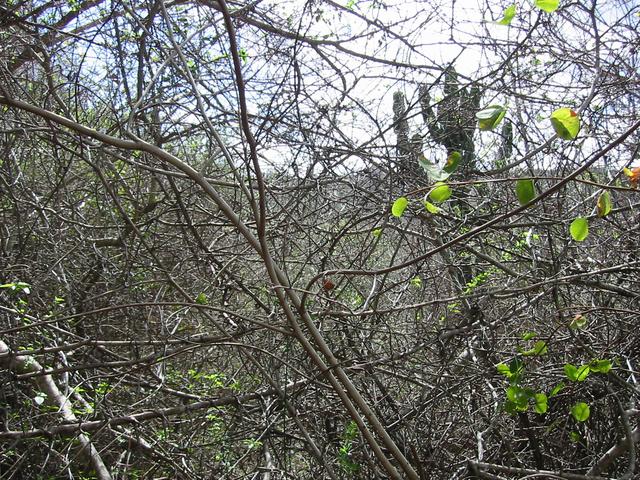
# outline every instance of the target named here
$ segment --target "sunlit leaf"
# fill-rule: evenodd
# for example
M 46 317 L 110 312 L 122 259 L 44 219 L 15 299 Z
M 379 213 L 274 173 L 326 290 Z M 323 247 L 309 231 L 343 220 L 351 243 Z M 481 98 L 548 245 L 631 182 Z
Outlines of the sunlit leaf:
M 516 195 L 520 204 L 524 205 L 530 202 L 536 195 L 534 183 L 532 179 L 519 179 L 516 184 Z
M 429 192 L 429 196 L 431 200 L 437 203 L 443 202 L 450 198 L 452 194 L 450 187 L 446 184 L 442 182 L 437 182 L 434 188 Z
M 377 228 L 372 231 L 372 235 L 377 238 L 381 236 L 382 232 L 382 228 Z
M 495 22 L 498 24 L 501 25 L 509 25 L 512 21 L 516 14 L 516 4 L 512 4 L 503 11 L 503 15 L 501 19 Z
M 509 378 L 512 376 L 511 370 L 510 370 L 509 366 L 503 363 L 501 363 L 496 366 L 497 372 Z
M 426 210 L 430 213 L 433 214 L 438 214 L 441 210 L 440 208 L 427 201 L 424 201 L 424 205 Z
M 411 286 L 417 287 L 421 287 L 422 285 L 422 281 L 421 277 L 417 276 L 415 277 L 413 277 L 410 281 Z
M 580 119 L 577 113 L 573 110 L 569 108 L 560 108 L 553 112 L 550 119 L 553 127 L 559 137 L 565 140 L 572 140 L 576 138 L 580 130 Z
M 559 0 L 535 0 L 535 6 L 544 11 L 548 13 L 551 13 L 555 11 L 559 6 Z
M 548 399 L 546 394 L 542 393 L 536 393 L 534 396 L 534 400 L 535 404 L 534 407 L 534 411 L 539 414 L 543 414 L 547 412 L 548 408 Z
M 402 216 L 408 204 L 408 199 L 405 197 L 401 197 L 394 201 L 394 202 L 391 210 L 393 215 L 398 218 Z
M 584 381 L 588 376 L 590 372 L 590 369 L 589 365 L 581 365 L 579 368 L 571 364 L 565 364 L 563 368 L 566 375 L 570 380 L 575 381 Z
M 586 403 L 582 402 L 578 402 L 571 408 L 571 413 L 576 420 L 580 422 L 584 422 L 589 418 L 590 414 L 590 407 Z
M 491 130 L 500 124 L 506 113 L 506 108 L 500 105 L 489 105 L 480 111 L 476 113 L 476 116 L 480 130 Z
M 611 212 L 612 208 L 611 196 L 608 190 L 604 190 L 599 196 L 597 202 L 597 213 L 600 218 L 607 216 Z
M 522 335 L 522 339 L 526 341 L 530 340 L 536 337 L 537 335 L 537 333 L 533 332 L 527 332 Z
M 454 172 L 457 168 L 459 164 L 462 157 L 459 151 L 453 151 L 448 157 L 445 165 L 443 171 L 450 174 Z M 441 180 L 443 179 L 438 179 Z
M 565 364 L 563 368 L 565 374 L 570 380 L 575 381 L 577 380 L 577 368 L 572 364 Z
M 587 365 L 581 365 L 581 366 L 577 368 L 576 380 L 580 382 L 580 381 L 584 381 L 588 376 L 590 372 L 590 367 Z
M 579 217 L 574 219 L 570 225 L 570 233 L 573 239 L 580 242 L 585 240 L 589 234 L 589 230 L 587 218 Z

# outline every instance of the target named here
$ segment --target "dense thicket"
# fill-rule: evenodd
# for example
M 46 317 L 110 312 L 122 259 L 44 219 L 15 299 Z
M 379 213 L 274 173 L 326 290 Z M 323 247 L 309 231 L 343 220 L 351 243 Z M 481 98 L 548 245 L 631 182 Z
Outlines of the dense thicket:
M 638 204 L 639 5 L 630 1 L 555 1 L 383 2 L 376 0 L 273 2 L 99 1 L 0 1 L 0 478 L 250 478 L 254 479 L 385 478 L 633 478 L 637 470 L 639 313 Z

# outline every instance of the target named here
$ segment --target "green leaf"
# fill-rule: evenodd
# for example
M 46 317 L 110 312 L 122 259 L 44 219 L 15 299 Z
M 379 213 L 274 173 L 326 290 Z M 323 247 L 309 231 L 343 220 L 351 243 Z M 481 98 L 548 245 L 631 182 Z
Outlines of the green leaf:
M 379 238 L 382 234 L 382 228 L 377 228 L 372 231 L 372 235 L 377 238 Z
M 571 364 L 565 364 L 563 368 L 566 375 L 570 380 L 575 381 L 584 381 L 588 376 L 590 372 L 589 365 L 581 365 L 580 367 L 576 367 Z
M 450 187 L 446 184 L 442 182 L 437 182 L 434 188 L 429 192 L 429 196 L 431 200 L 437 203 L 443 202 L 450 198 L 452 194 Z
M 244 48 L 241 48 L 238 53 L 239 53 L 239 56 L 243 63 L 246 63 L 249 57 L 248 53 L 247 52 Z
M 17 292 L 22 292 L 28 295 L 30 294 L 30 284 L 23 282 L 11 282 L 13 283 L 9 283 L 0 285 L 0 289 L 9 289 L 10 291 Z
M 580 130 L 580 118 L 576 112 L 569 108 L 560 108 L 553 112 L 550 119 L 553 127 L 559 137 L 565 140 L 572 140 L 576 138 Z
M 515 16 L 516 12 L 516 4 L 512 4 L 503 11 L 503 15 L 501 19 L 495 22 L 498 24 L 501 25 L 510 25 L 511 22 Z
M 393 203 L 391 211 L 394 216 L 400 218 L 403 214 L 408 204 L 408 199 L 405 197 L 400 197 Z
M 424 155 L 420 155 L 418 159 L 419 164 L 421 167 L 427 174 L 430 179 L 434 181 L 442 181 L 447 179 L 450 175 L 450 173 L 446 171 L 446 166 L 444 170 L 439 168 L 437 165 L 431 163 Z
M 589 233 L 588 222 L 586 218 L 582 217 L 577 217 L 579 218 L 574 219 L 570 225 L 570 233 L 573 239 L 577 241 L 581 242 L 585 240 Z
M 525 341 L 531 340 L 537 336 L 537 333 L 533 332 L 527 332 L 522 335 L 522 339 Z
M 497 372 L 505 376 L 513 384 L 518 383 L 524 371 L 524 365 L 522 361 L 516 356 L 508 365 L 501 363 L 496 366 Z
M 570 439 L 573 443 L 578 443 L 582 441 L 582 437 L 579 432 L 573 431 L 569 433 L 569 437 Z
M 516 184 L 516 195 L 520 204 L 524 205 L 530 202 L 536 195 L 534 183 L 532 179 L 519 179 Z
M 563 368 L 565 374 L 570 380 L 575 381 L 577 380 L 577 369 L 574 365 L 570 364 L 565 364 Z
M 511 378 L 512 374 L 510 369 L 509 366 L 503 363 L 501 363 L 496 366 L 497 371 L 501 374 L 508 378 Z
M 496 126 L 500 124 L 506 113 L 506 108 L 500 105 L 490 105 L 475 114 L 478 121 L 478 125 L 480 129 L 485 131 L 489 130 L 493 130 Z
M 536 393 L 534 396 L 534 400 L 535 404 L 534 407 L 534 411 L 539 414 L 543 414 L 547 412 L 548 408 L 548 399 L 546 394 L 542 393 Z
M 590 407 L 586 403 L 582 402 L 578 402 L 571 408 L 571 413 L 575 419 L 579 422 L 584 422 L 589 418 L 590 414 Z
M 514 403 L 516 407 L 519 411 L 526 411 L 528 407 L 528 403 L 529 399 L 533 396 L 533 392 L 530 391 L 530 389 L 520 387 L 515 385 L 512 385 L 507 388 L 506 393 L 508 400 Z
M 522 353 L 522 355 L 529 356 L 540 356 L 544 355 L 548 353 L 547 345 L 545 341 L 540 340 L 536 342 L 533 348 L 529 350 Z
M 550 398 L 558 394 L 565 386 L 564 382 L 561 382 L 553 388 L 549 394 L 549 398 Z
M 603 360 L 595 359 L 590 362 L 589 367 L 592 371 L 605 374 L 611 370 L 612 366 L 612 362 L 609 360 Z
M 206 294 L 203 292 L 199 294 L 196 299 L 196 303 L 202 305 L 206 305 L 208 304 L 208 300 Z
M 535 0 L 535 6 L 544 11 L 548 13 L 551 13 L 555 11 L 559 6 L 559 0 Z
M 584 315 L 580 314 L 576 314 L 574 318 L 572 320 L 570 324 L 570 328 L 575 330 L 584 328 L 585 327 L 587 323 L 587 319 Z
M 422 285 L 422 281 L 421 277 L 417 276 L 415 277 L 413 277 L 410 281 L 410 285 L 416 287 L 421 287 Z
M 599 196 L 597 202 L 597 213 L 598 217 L 602 218 L 606 216 L 611 212 L 612 208 L 611 196 L 608 190 L 604 190 Z
M 441 210 L 440 208 L 427 201 L 424 201 L 424 205 L 426 210 L 430 213 L 433 214 L 438 214 Z
M 450 174 L 456 170 L 459 165 L 460 161 L 462 157 L 459 151 L 453 151 L 448 157 L 445 165 L 443 171 Z M 438 179 L 441 180 L 443 179 Z

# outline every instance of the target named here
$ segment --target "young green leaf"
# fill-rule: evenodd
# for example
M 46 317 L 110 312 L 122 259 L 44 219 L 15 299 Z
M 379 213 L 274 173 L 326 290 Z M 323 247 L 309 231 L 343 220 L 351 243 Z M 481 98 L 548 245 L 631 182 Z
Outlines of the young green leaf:
M 528 403 L 529 399 L 533 397 L 533 393 L 530 389 L 524 388 L 516 385 L 512 385 L 507 388 L 506 393 L 507 399 L 515 404 L 517 410 L 522 411 L 526 411 L 528 407 Z
M 510 368 L 506 364 L 502 363 L 501 363 L 496 366 L 497 372 L 503 375 L 508 378 L 511 378 L 512 374 Z
M 382 228 L 377 228 L 372 231 L 372 235 L 377 238 L 379 238 L 382 234 Z
M 588 376 L 590 372 L 590 367 L 587 365 L 581 365 L 581 366 L 577 368 L 577 371 L 576 380 L 580 382 L 580 381 L 584 381 Z
M 443 202 L 450 198 L 452 194 L 450 187 L 446 184 L 442 182 L 437 182 L 434 188 L 430 191 L 429 196 L 431 200 L 437 203 Z
M 522 339 L 525 341 L 531 340 L 537 336 L 537 333 L 533 332 L 527 332 L 522 335 Z
M 570 380 L 575 381 L 584 381 L 588 376 L 590 372 L 589 365 L 581 365 L 580 367 L 576 367 L 571 364 L 565 364 L 563 368 L 566 375 Z
M 536 393 L 534 396 L 534 400 L 535 404 L 534 407 L 534 411 L 539 414 L 543 414 L 547 412 L 548 408 L 548 399 L 546 394 L 542 393 Z
M 401 197 L 394 201 L 394 202 L 391 210 L 393 215 L 396 217 L 400 218 L 403 214 L 408 204 L 408 199 L 405 197 Z
M 565 140 L 574 140 L 577 136 L 580 130 L 580 118 L 576 112 L 569 108 L 560 108 L 553 112 L 550 119 L 553 127 L 559 137 Z
M 516 4 L 512 4 L 503 11 L 503 15 L 501 19 L 495 22 L 498 24 L 501 25 L 509 25 L 512 21 L 516 14 Z
M 584 422 L 589 418 L 590 414 L 590 407 L 586 403 L 582 402 L 578 402 L 571 408 L 571 413 L 575 419 L 579 422 Z
M 584 241 L 589 234 L 589 230 L 587 218 L 579 217 L 574 219 L 570 225 L 570 233 L 573 239 L 580 242 Z
M 457 168 L 459 164 L 462 157 L 459 151 L 453 151 L 448 157 L 445 165 L 443 171 L 450 174 L 454 172 Z
M 418 288 L 422 286 L 422 281 L 421 277 L 417 276 L 414 276 L 410 281 L 410 285 L 414 287 L 418 287 Z
M 549 398 L 550 398 L 558 394 L 565 386 L 564 382 L 561 382 L 553 388 L 549 394 Z
M 490 105 L 475 114 L 478 121 L 478 125 L 481 130 L 485 131 L 489 130 L 493 130 L 496 126 L 500 124 L 506 113 L 506 108 L 500 105 Z
M 544 11 L 548 13 L 552 13 L 553 12 L 559 7 L 559 0 L 535 0 L 535 6 Z
M 196 299 L 196 303 L 200 305 L 204 305 L 208 304 L 208 300 L 206 294 L 203 292 L 201 292 L 197 297 Z
M 590 362 L 589 366 L 592 371 L 605 374 L 611 370 L 612 366 L 612 362 L 609 360 L 603 360 L 595 359 Z
M 580 314 L 576 314 L 574 318 L 572 320 L 569 326 L 570 328 L 574 330 L 581 329 L 585 327 L 587 323 L 587 319 L 584 315 Z
M 545 355 L 549 352 L 548 351 L 547 345 L 545 341 L 540 340 L 535 343 L 533 349 L 532 349 L 534 353 L 532 355 L 540 356 Z
M 577 368 L 572 364 L 565 364 L 563 368 L 565 375 L 572 381 L 576 381 L 577 379 Z
M 501 363 L 496 366 L 497 372 L 503 375 L 513 384 L 518 383 L 522 374 L 524 370 L 524 364 L 516 357 L 511 361 L 509 365 Z
M 516 195 L 520 204 L 524 205 L 530 202 L 534 198 L 536 194 L 535 187 L 534 183 L 532 179 L 519 179 L 516 184 Z
M 604 190 L 599 196 L 597 202 L 597 215 L 602 218 L 606 216 L 611 212 L 612 208 L 611 196 L 608 190 Z
M 434 214 L 438 214 L 441 210 L 440 208 L 425 200 L 424 203 L 425 208 L 429 213 Z

